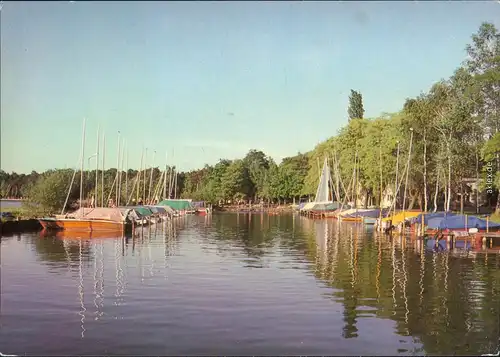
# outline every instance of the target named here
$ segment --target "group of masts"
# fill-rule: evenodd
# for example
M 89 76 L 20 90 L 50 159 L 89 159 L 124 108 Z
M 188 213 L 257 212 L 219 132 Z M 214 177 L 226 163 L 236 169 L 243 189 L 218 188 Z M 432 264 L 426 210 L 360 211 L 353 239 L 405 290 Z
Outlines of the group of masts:
M 341 204 L 340 208 L 341 212 L 344 206 L 349 203 L 353 203 L 353 208 L 357 209 L 359 200 L 359 157 L 357 149 L 354 153 L 354 162 L 352 176 L 346 188 L 342 179 L 339 161 L 337 157 L 337 153 L 334 149 L 331 159 L 332 163 L 328 185 L 331 193 L 332 201 L 336 201 Z M 410 134 L 408 157 L 407 162 L 401 179 L 399 176 L 399 171 L 400 141 L 397 142 L 397 152 L 395 174 L 394 193 L 389 208 L 388 214 L 396 210 L 397 202 L 404 179 L 404 185 L 402 205 L 403 212 L 406 208 L 407 193 L 411 158 L 412 154 L 413 134 L 413 130 L 411 127 Z M 382 212 L 384 197 L 382 149 L 380 140 L 379 145 L 379 155 L 380 189 L 379 205 Z M 317 165 L 321 183 L 321 171 L 318 157 Z M 327 156 L 324 163 L 328 163 L 330 160 Z
M 169 167 L 166 163 L 164 170 L 162 170 L 158 181 L 154 186 L 154 163 L 156 151 L 154 151 L 152 162 L 149 171 L 149 179 L 146 163 L 148 149 L 143 147 L 141 155 L 141 161 L 139 170 L 136 174 L 131 192 L 129 192 L 129 168 L 128 152 L 125 140 L 121 138 L 121 134 L 118 130 L 117 158 L 116 173 L 108 195 L 107 200 L 105 194 L 105 165 L 106 137 L 103 131 L 101 136 L 100 128 L 98 125 L 97 134 L 96 153 L 87 158 L 90 165 L 90 159 L 95 157 L 96 161 L 95 170 L 95 181 L 94 194 L 90 197 L 90 207 L 118 207 L 123 204 L 128 205 L 131 203 L 136 204 L 145 204 L 149 205 L 158 203 L 160 195 L 163 199 L 172 198 L 177 199 L 177 178 L 178 174 L 174 167 Z M 84 188 L 84 169 L 85 155 L 86 121 L 84 117 L 80 159 L 80 195 L 79 206 L 83 208 L 85 195 Z M 76 173 L 75 169 L 61 214 L 64 214 L 64 208 L 67 204 Z M 99 180 L 99 164 L 101 163 L 101 180 Z M 101 140 L 102 142 L 102 156 L 101 153 Z M 168 159 L 168 153 L 164 158 Z M 123 180 L 123 173 L 126 175 Z M 112 197 L 114 192 L 114 200 Z M 124 195 L 124 203 L 122 200 Z

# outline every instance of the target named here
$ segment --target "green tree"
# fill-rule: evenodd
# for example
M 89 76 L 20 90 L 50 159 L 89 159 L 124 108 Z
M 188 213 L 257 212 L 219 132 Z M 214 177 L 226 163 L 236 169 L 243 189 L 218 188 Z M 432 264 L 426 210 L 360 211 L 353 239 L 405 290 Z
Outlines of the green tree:
M 251 183 L 249 175 L 248 170 L 245 166 L 243 160 L 234 160 L 227 168 L 221 178 L 222 195 L 225 200 L 236 200 L 248 198 L 249 193 L 251 192 Z
M 269 169 L 269 159 L 262 151 L 256 150 L 250 150 L 242 161 L 248 170 L 249 177 L 251 182 L 249 196 L 256 200 L 260 197 L 263 198 L 263 193 L 265 181 L 266 174 Z
M 73 174 L 73 170 L 57 170 L 41 177 L 37 183 L 33 186 L 29 195 L 29 203 L 46 212 L 57 213 L 63 208 Z M 74 184 L 70 192 L 70 196 L 74 201 L 79 193 L 79 187 Z
M 351 89 L 351 93 L 349 97 L 349 101 L 348 112 L 349 120 L 356 119 L 362 119 L 364 116 L 364 111 L 362 94 L 359 92 Z
M 493 162 L 500 153 L 500 133 L 496 133 L 493 137 L 486 142 L 483 148 L 482 153 L 482 157 L 486 164 L 484 169 L 485 173 L 484 187 L 489 195 L 493 194 L 493 191 L 495 188 L 500 191 L 500 172 L 493 169 Z M 500 214 L 500 204 L 497 199 L 497 203 L 495 211 L 496 214 Z

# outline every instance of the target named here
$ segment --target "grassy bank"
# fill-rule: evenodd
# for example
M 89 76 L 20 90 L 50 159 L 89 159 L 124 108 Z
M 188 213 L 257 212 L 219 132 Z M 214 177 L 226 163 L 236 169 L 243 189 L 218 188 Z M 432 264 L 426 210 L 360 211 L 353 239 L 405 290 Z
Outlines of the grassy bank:
M 12 213 L 13 216 L 19 220 L 26 219 L 33 219 L 44 215 L 44 213 L 43 212 L 39 212 L 28 207 L 24 206 L 20 207 L 0 207 L 0 212 L 8 212 Z

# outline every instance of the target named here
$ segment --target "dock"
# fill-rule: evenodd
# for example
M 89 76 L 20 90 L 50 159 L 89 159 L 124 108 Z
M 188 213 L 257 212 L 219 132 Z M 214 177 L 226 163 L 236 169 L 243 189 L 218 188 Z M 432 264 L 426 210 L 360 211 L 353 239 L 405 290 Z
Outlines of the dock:
M 436 239 L 436 246 L 442 241 L 446 241 L 450 249 L 454 249 L 457 243 L 462 243 L 465 248 L 468 245 L 473 249 L 477 250 L 482 249 L 482 250 L 486 249 L 491 251 L 495 251 L 500 253 L 500 232 L 484 232 L 470 233 L 466 231 L 453 231 L 444 233 L 441 237 Z M 434 238 L 434 234 L 426 234 L 423 238 L 432 239 Z

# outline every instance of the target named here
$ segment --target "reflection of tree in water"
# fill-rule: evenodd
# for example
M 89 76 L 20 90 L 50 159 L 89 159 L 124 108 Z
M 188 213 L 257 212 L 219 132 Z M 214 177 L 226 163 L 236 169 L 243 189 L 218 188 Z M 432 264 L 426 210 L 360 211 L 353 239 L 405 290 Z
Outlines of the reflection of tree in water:
M 357 328 L 358 321 L 366 316 L 373 316 L 394 320 L 396 332 L 403 336 L 411 336 L 416 343 L 421 343 L 426 354 L 480 354 L 495 351 L 500 331 L 500 255 L 478 254 L 476 258 L 461 258 L 444 252 L 436 253 L 415 247 L 415 243 L 397 238 L 392 239 L 366 233 L 352 224 L 337 225 L 336 221 L 330 220 L 320 222 L 290 215 L 277 216 L 238 214 L 223 214 L 212 216 L 211 234 L 207 234 L 211 247 L 216 247 L 218 254 L 240 256 L 243 252 L 254 262 L 262 262 L 271 251 L 275 254 L 277 248 L 281 256 L 300 262 L 306 257 L 317 278 L 335 289 L 330 297 L 344 305 L 344 320 L 343 337 L 354 338 L 360 333 Z
M 425 352 L 429 354 L 474 354 L 496 351 L 500 332 L 500 264 L 498 255 L 488 257 L 481 253 L 475 259 L 455 257 L 447 252 L 439 253 L 415 251 L 410 243 L 398 238 L 374 237 L 347 231 L 343 227 L 339 234 L 331 233 L 325 238 L 327 243 L 323 249 L 316 249 L 318 237 L 308 228 L 304 229 L 309 236 L 308 258 L 316 265 L 315 269 L 316 277 L 339 291 L 333 292 L 333 298 L 344 304 L 344 338 L 357 337 L 356 320 L 368 312 L 373 312 L 376 316 L 395 320 L 398 334 L 413 337 L 424 346 Z M 326 249 L 326 259 L 319 256 L 324 254 Z
M 270 248 L 274 246 L 274 239 L 280 235 L 276 233 L 276 228 L 272 229 L 277 224 L 270 221 L 276 218 L 268 215 L 252 214 L 222 214 L 213 217 L 212 221 L 215 231 L 215 235 L 217 239 L 214 243 L 217 245 L 218 253 L 222 255 L 231 254 L 231 249 L 236 246 L 241 248 L 246 255 L 251 258 L 253 266 L 261 266 L 262 260 L 266 255 Z M 235 256 L 240 255 L 239 251 Z

